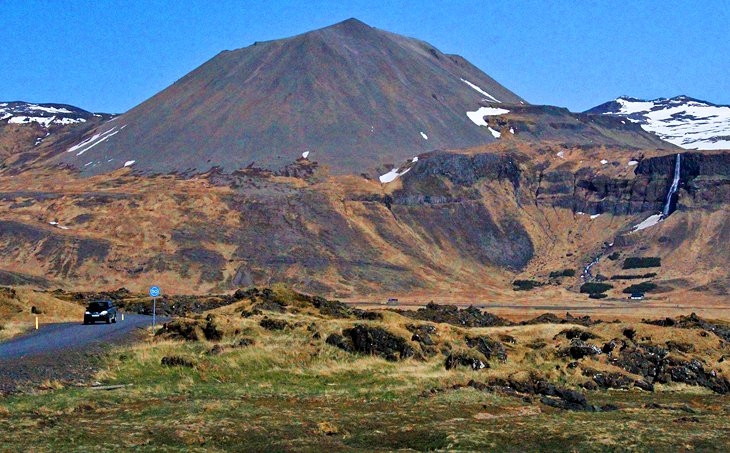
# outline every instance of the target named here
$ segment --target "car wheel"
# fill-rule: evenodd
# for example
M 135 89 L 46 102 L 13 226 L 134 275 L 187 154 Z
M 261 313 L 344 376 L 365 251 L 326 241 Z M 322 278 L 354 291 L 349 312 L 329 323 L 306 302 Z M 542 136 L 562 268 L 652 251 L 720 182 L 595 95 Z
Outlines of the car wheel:
M 111 318 L 108 316 L 107 315 L 106 322 L 108 324 L 112 323 L 111 322 Z
M 112 323 L 117 323 L 117 319 L 116 315 L 115 315 L 112 321 Z

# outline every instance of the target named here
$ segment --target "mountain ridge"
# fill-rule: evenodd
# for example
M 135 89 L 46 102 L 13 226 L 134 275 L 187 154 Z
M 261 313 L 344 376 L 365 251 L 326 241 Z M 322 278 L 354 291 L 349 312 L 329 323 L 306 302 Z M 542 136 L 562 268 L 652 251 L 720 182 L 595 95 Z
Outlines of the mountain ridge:
M 628 96 L 621 96 L 616 99 L 597 106 L 586 111 L 587 114 L 618 116 L 639 124 L 647 131 L 654 133 L 666 141 L 686 149 L 712 150 L 721 149 L 730 149 L 730 106 L 717 104 L 683 95 L 679 95 L 671 98 L 659 98 L 651 100 L 645 100 Z

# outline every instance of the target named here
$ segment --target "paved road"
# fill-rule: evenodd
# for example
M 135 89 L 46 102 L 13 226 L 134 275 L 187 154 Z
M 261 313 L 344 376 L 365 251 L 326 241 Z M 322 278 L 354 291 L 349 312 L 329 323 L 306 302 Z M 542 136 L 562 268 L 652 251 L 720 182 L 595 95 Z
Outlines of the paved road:
M 65 323 L 42 325 L 40 329 L 0 344 L 0 361 L 11 359 L 25 358 L 52 353 L 57 351 L 82 350 L 109 343 L 116 343 L 126 339 L 142 328 L 151 324 L 151 317 L 142 315 L 126 314 L 124 322 L 120 320 L 115 324 L 104 324 L 84 325 L 80 323 Z

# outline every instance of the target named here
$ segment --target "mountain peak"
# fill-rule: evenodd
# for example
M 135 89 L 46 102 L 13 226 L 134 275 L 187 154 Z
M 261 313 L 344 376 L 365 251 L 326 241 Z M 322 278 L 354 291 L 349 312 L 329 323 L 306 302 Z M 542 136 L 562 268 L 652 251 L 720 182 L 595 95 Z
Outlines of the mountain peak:
M 352 18 L 347 19 L 338 23 L 331 25 L 331 27 L 337 27 L 360 28 L 373 28 L 356 18 L 352 17 Z
M 204 172 L 214 167 L 232 171 L 250 166 L 272 170 L 284 168 L 306 153 L 309 159 L 328 166 L 332 173 L 382 175 L 420 154 L 437 149 L 467 148 L 493 142 L 496 136 L 478 115 L 484 103 L 524 104 L 522 99 L 464 60 L 456 62 L 426 42 L 373 28 L 354 17 L 321 29 L 219 54 L 181 79 L 172 86 L 92 133 L 89 138 L 98 137 L 63 155 L 60 159 L 90 175 L 116 170 L 124 162 L 135 161 L 135 171 L 154 173 L 167 172 Z

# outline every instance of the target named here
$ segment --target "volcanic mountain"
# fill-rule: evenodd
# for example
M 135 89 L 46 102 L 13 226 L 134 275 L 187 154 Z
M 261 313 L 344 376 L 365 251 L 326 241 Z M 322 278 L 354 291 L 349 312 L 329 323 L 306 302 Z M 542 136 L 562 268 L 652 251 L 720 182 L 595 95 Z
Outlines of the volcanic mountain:
M 255 43 L 247 48 L 224 51 L 150 99 L 85 136 L 85 140 L 68 148 L 60 159 L 88 175 L 109 172 L 127 165 L 142 173 L 201 172 L 216 167 L 231 171 L 247 167 L 279 169 L 304 155 L 328 167 L 334 174 L 384 172 L 421 153 L 442 148 L 463 148 L 493 142 L 495 134 L 480 124 L 480 110 L 490 105 L 523 104 L 523 100 L 459 56 L 445 54 L 425 42 L 376 29 L 353 18 L 331 26 L 286 39 Z
M 730 149 L 730 106 L 717 105 L 685 96 L 678 96 L 670 99 L 662 98 L 648 101 L 624 96 L 590 109 L 585 113 L 606 115 L 623 117 L 632 122 L 639 124 L 647 131 L 653 132 L 663 139 L 669 142 L 686 149 L 712 150 L 725 149 Z

